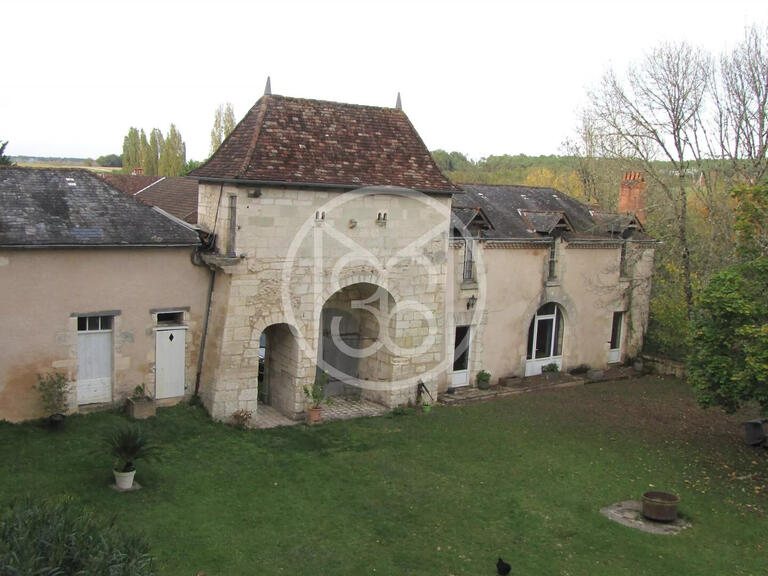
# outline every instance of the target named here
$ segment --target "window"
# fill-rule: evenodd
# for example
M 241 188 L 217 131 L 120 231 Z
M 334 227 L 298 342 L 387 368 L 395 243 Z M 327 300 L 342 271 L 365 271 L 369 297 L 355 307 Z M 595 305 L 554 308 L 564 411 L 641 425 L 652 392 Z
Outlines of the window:
M 474 248 L 474 244 L 472 238 L 464 238 L 465 245 L 465 249 L 463 271 L 462 277 L 464 281 L 470 281 L 474 280 L 474 260 L 473 256 Z
M 183 324 L 184 318 L 184 312 L 180 311 L 174 311 L 170 312 L 159 312 L 157 315 L 157 324 L 168 324 L 179 325 Z
M 556 247 L 557 239 L 553 238 L 552 242 L 550 245 L 549 252 L 548 275 L 548 280 L 555 280 L 557 277 L 557 245 Z
M 237 196 L 231 194 L 230 198 L 229 209 L 229 225 L 228 252 L 228 256 L 236 256 L 235 243 L 237 224 L 237 220 L 236 216 L 237 210 Z
M 107 331 L 112 329 L 113 323 L 113 316 L 80 316 L 77 320 L 77 328 L 78 332 L 86 332 Z
M 562 344 L 564 323 L 560 307 L 554 303 L 548 303 L 540 308 L 537 312 L 529 327 L 528 337 L 527 360 L 533 360 L 562 356 Z
M 620 277 L 624 278 L 628 276 L 627 250 L 626 242 L 622 242 L 620 252 Z

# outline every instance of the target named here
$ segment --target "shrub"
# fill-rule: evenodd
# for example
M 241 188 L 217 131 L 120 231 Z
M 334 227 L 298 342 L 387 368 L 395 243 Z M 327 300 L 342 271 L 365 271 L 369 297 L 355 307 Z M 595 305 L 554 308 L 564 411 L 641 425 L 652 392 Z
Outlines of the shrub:
M 141 537 L 120 529 L 112 522 L 107 523 L 99 520 L 89 511 L 77 505 L 70 498 L 56 503 L 34 501 L 27 499 L 13 504 L 0 511 L 0 575 L 87 576 L 152 576 L 153 572 L 149 544 Z
M 69 391 L 70 384 L 67 379 L 65 373 L 55 372 L 49 372 L 44 375 L 37 374 L 38 384 L 35 388 L 39 391 L 42 403 L 44 408 L 49 415 L 66 413 L 67 407 L 67 395 Z
M 489 382 L 491 378 L 491 374 L 485 370 L 481 370 L 477 375 L 477 379 L 482 381 Z
M 559 367 L 556 363 L 552 362 L 554 363 L 547 364 L 542 367 L 542 373 L 557 373 L 560 371 Z
M 138 424 L 118 425 L 107 438 L 106 441 L 109 452 L 116 460 L 114 469 L 120 472 L 129 472 L 135 470 L 134 461 L 141 459 L 150 459 L 156 455 L 157 450 L 151 443 L 141 427 Z
M 252 418 L 253 412 L 249 410 L 245 409 L 240 409 L 232 413 L 232 420 L 235 426 L 242 429 L 247 429 Z

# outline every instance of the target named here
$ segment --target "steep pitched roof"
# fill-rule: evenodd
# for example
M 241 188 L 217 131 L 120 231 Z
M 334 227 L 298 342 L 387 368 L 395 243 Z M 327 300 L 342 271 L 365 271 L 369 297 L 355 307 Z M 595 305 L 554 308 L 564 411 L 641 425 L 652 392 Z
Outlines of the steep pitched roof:
M 549 233 L 562 222 L 575 234 L 584 235 L 592 235 L 599 232 L 588 207 L 563 193 L 551 188 L 516 186 L 461 185 L 464 191 L 460 203 L 480 206 L 493 226 L 493 230 L 488 231 L 486 237 L 509 238 L 535 238 Z
M 159 180 L 153 184 L 137 193 L 134 197 L 149 205 L 158 207 L 178 218 L 192 224 L 197 224 L 198 190 L 198 184 L 196 180 L 180 177 L 166 177 Z
M 173 221 L 156 210 L 139 202 L 107 185 L 104 181 L 84 170 L 70 169 L 35 169 L 14 167 L 0 169 L 0 247 L 91 246 L 191 246 L 200 243 L 195 231 Z
M 204 180 L 217 179 L 285 183 L 300 185 L 317 184 L 353 188 L 369 185 L 392 185 L 420 190 L 451 193 L 459 189 L 442 174 L 416 131 L 402 110 L 287 97 L 268 94 L 259 99 L 210 159 L 189 175 Z

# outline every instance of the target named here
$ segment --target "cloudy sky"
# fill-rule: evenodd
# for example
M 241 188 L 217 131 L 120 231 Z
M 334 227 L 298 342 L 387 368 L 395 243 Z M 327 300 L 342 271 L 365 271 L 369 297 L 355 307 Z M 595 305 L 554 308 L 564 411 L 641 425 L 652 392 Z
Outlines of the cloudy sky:
M 187 143 L 187 158 L 206 159 L 214 112 L 219 103 L 232 102 L 238 121 L 261 95 L 268 74 L 275 94 L 393 107 L 398 91 L 402 93 L 403 107 L 428 147 L 462 151 L 474 158 L 496 154 L 557 154 L 564 139 L 571 134 L 587 91 L 610 66 L 621 70 L 660 42 L 685 40 L 718 53 L 738 43 L 747 24 L 768 25 L 768 4 L 765 0 L 677 1 L 436 1 L 242 1 L 4 0 L 0 20 L 3 55 L 0 76 L 0 141 L 10 140 L 6 153 L 13 155 L 92 157 L 121 152 L 123 138 L 130 126 L 167 129 L 173 121 Z

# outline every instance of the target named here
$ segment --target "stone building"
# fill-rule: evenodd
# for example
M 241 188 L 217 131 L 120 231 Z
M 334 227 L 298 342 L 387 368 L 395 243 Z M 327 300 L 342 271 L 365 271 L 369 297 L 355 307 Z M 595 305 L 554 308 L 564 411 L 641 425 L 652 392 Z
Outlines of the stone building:
M 329 374 L 331 393 L 363 397 L 392 407 L 415 399 L 420 382 L 433 397 L 449 388 L 472 384 L 481 368 L 497 377 L 535 375 L 548 363 L 565 370 L 581 365 L 600 367 L 638 353 L 647 323 L 653 249 L 635 215 L 598 213 L 554 190 L 514 187 L 455 186 L 442 175 L 402 110 L 282 97 L 267 93 L 257 102 L 209 161 L 191 174 L 199 180 L 198 225 L 210 235 L 212 250 L 203 258 L 216 272 L 201 384 L 202 399 L 215 418 L 225 419 L 241 407 L 258 413 L 259 404 L 268 404 L 292 419 L 302 417 L 306 403 L 302 390 L 323 371 Z
M 142 383 L 150 395 L 168 404 L 197 393 L 216 419 L 228 420 L 237 409 L 251 410 L 256 426 L 265 405 L 291 419 L 303 418 L 307 403 L 302 389 L 326 372 L 329 393 L 392 407 L 474 383 L 481 369 L 494 378 L 535 376 L 544 369 L 600 368 L 638 354 L 647 325 L 654 243 L 644 234 L 645 184 L 638 172 L 624 178 L 617 215 L 597 211 L 547 187 L 455 185 L 442 174 L 401 107 L 383 108 L 276 96 L 268 92 L 255 104 L 211 158 L 191 174 L 192 181 L 119 175 L 105 181 L 83 171 L 0 169 L 0 315 L 6 329 L 0 340 L 0 419 L 19 420 L 43 415 L 34 386 L 38 374 L 60 369 L 73 383 L 71 410 L 118 404 Z

